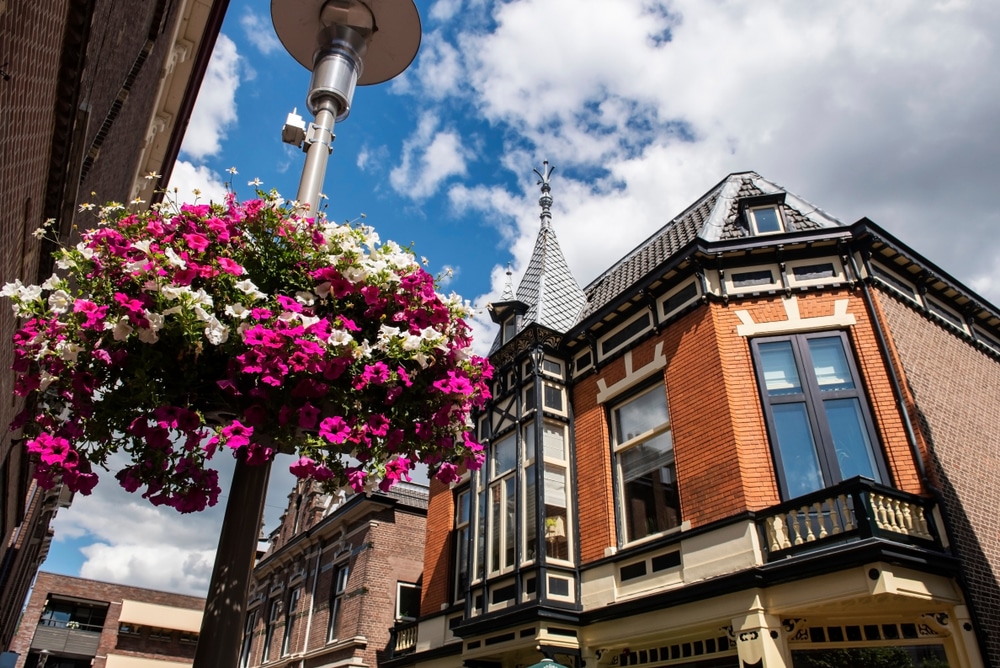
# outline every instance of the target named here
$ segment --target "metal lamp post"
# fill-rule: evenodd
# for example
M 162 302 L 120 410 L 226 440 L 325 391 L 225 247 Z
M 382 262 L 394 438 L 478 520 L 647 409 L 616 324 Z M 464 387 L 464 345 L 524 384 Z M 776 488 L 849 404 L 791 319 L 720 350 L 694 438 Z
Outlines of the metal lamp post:
M 421 38 L 420 19 L 413 0 L 271 0 L 271 14 L 276 33 L 287 51 L 313 74 L 305 102 L 316 120 L 307 127 L 296 114 L 290 114 L 282 133 L 283 141 L 301 146 L 307 154 L 296 200 L 311 213 L 316 212 L 334 137 L 334 124 L 347 118 L 356 86 L 385 82 L 403 72 L 415 58 Z M 242 458 L 237 461 L 223 523 L 193 668 L 238 668 L 249 580 L 255 557 L 258 534 L 263 511 L 270 465 L 250 466 Z

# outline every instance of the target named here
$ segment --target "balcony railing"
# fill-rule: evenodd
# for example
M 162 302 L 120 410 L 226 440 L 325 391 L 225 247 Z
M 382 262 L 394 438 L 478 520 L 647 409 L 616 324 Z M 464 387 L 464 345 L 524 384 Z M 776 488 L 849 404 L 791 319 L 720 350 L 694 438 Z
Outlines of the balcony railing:
M 874 537 L 936 550 L 943 550 L 931 513 L 933 501 L 879 485 L 870 480 L 858 477 L 845 481 L 840 484 L 771 508 L 760 514 L 758 525 L 769 561 L 829 545 Z
M 84 655 L 92 657 L 96 655 L 101 637 L 101 627 L 94 628 L 83 624 L 75 626 L 63 625 L 47 625 L 41 624 L 37 627 L 31 643 L 31 648 L 38 650 L 47 650 L 51 652 Z
M 391 657 L 396 657 L 411 653 L 416 650 L 418 625 L 416 621 L 411 622 L 398 622 L 390 631 L 390 643 Z

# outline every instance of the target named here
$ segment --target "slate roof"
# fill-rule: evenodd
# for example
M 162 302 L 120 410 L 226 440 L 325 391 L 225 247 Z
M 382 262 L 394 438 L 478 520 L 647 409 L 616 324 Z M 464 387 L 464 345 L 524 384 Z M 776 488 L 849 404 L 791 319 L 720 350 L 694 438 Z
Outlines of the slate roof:
M 587 302 L 577 319 L 577 323 L 598 311 L 698 237 L 708 242 L 749 237 L 751 233 L 739 211 L 739 199 L 747 197 L 784 193 L 785 197 L 781 212 L 790 231 L 840 227 L 845 224 L 828 215 L 809 203 L 753 172 L 732 173 L 693 204 L 589 284 L 584 290 Z

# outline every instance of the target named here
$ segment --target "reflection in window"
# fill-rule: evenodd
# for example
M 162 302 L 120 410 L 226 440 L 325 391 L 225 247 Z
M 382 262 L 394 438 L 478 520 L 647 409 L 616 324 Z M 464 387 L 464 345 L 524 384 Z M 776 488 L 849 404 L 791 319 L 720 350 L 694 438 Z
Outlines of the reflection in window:
M 621 494 L 620 505 L 625 527 L 625 541 L 629 542 L 676 527 L 682 522 L 666 396 L 663 386 L 659 384 L 612 408 L 612 425 Z
M 753 340 L 752 346 L 782 491 L 784 498 L 796 498 L 855 476 L 864 476 L 880 483 L 888 478 L 874 444 L 874 431 L 866 400 L 860 388 L 844 334 L 838 332 L 804 334 Z

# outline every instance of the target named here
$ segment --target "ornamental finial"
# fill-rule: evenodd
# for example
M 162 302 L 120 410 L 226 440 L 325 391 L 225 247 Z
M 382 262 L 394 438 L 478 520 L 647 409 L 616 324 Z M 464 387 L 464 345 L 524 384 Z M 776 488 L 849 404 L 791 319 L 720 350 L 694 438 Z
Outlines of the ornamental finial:
M 543 163 L 543 170 L 541 171 L 534 169 L 540 180 L 536 184 L 541 186 L 542 195 L 539 199 L 539 204 L 542 209 L 540 216 L 543 227 L 548 226 L 551 220 L 551 214 L 550 209 L 553 202 L 551 194 L 550 180 L 551 176 L 554 171 L 554 167 L 550 166 L 546 159 Z

